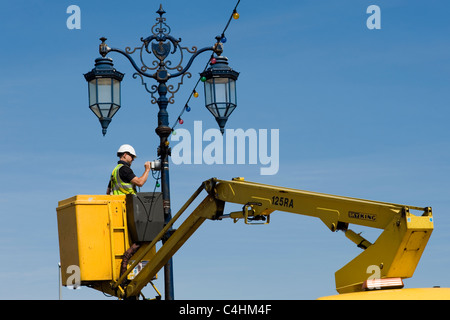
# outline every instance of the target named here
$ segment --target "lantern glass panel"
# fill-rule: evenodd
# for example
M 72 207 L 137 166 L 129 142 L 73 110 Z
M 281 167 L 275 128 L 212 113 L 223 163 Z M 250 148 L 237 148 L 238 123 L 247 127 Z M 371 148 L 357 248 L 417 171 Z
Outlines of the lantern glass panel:
M 229 98 L 229 102 L 235 105 L 235 106 L 237 105 L 236 90 L 236 81 L 232 79 L 229 79 L 229 94 L 230 94 Z
M 215 99 L 215 103 L 220 103 L 218 104 L 230 102 L 229 101 L 228 79 L 228 78 L 213 78 L 214 84 Z
M 119 110 L 120 106 L 115 104 L 112 104 L 110 109 L 108 117 L 111 118 L 115 115 L 115 113 Z
M 99 78 L 98 77 L 97 82 L 98 103 L 111 103 L 112 101 L 112 79 L 110 78 Z
M 94 80 L 89 81 L 89 106 L 91 106 L 97 103 L 97 92 L 96 83 L 96 79 L 92 79 Z
M 118 79 L 113 79 L 113 100 L 112 102 L 117 105 L 120 106 L 121 102 L 121 96 L 120 81 L 116 80 Z
M 209 80 L 205 82 L 205 102 L 207 107 L 214 103 L 214 88 L 212 80 Z
M 101 118 L 102 117 L 101 112 L 99 108 L 98 104 L 93 104 L 95 105 L 90 106 L 90 108 L 95 114 L 98 118 Z
M 108 117 L 108 116 L 111 104 L 98 104 L 98 107 L 100 111 L 101 116 L 99 117 L 102 118 Z

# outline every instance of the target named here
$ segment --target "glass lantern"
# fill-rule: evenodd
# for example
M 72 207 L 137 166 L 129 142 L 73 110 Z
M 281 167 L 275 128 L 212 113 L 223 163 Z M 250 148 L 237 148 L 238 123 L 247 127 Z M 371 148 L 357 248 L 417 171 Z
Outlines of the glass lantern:
M 220 128 L 221 133 L 224 134 L 224 128 L 228 118 L 237 106 L 236 83 L 239 73 L 235 71 L 228 66 L 228 58 L 221 56 L 211 59 L 210 66 L 207 70 L 200 74 L 201 79 L 204 83 L 205 91 L 205 101 L 206 107 L 214 116 Z
M 88 82 L 89 94 L 89 107 L 98 118 L 101 124 L 103 136 L 105 135 L 109 124 L 116 112 L 120 109 L 121 103 L 121 84 L 124 74 L 119 72 L 115 69 L 111 58 L 97 58 L 95 61 L 95 67 L 89 72 L 84 75 L 87 82 Z

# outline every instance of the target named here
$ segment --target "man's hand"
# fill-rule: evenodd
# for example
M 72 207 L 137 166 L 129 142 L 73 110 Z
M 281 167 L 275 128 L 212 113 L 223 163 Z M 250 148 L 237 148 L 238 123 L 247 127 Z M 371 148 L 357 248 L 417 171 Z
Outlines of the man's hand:
M 142 176 L 140 177 L 136 177 L 131 180 L 131 183 L 139 187 L 141 187 L 144 185 L 148 178 L 150 170 L 151 170 L 151 163 L 152 162 L 148 161 L 144 163 L 145 170 Z

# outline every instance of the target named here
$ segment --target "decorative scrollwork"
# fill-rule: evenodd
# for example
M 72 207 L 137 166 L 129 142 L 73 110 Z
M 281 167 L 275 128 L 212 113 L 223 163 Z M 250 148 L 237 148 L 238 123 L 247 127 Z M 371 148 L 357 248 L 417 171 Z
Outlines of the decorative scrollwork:
M 154 35 L 160 34 L 164 34 L 166 35 L 170 34 L 171 30 L 170 26 L 169 26 L 165 23 L 166 19 L 161 16 L 157 18 L 156 19 L 157 23 L 156 24 L 152 26 L 151 30 Z
M 144 82 L 144 77 L 151 78 L 161 83 L 165 83 L 172 78 L 181 77 L 180 82 L 176 85 L 168 85 L 167 89 L 170 94 L 169 103 L 174 103 L 174 95 L 180 88 L 183 83 L 185 75 L 189 78 L 192 76 L 189 70 L 195 58 L 200 54 L 206 51 L 214 51 L 217 55 L 218 51 L 213 47 L 206 47 L 199 50 L 196 46 L 188 47 L 180 46 L 181 38 L 176 38 L 170 35 L 171 29 L 166 23 L 166 19 L 162 16 L 165 12 L 160 5 L 160 9 L 156 12 L 160 15 L 151 29 L 152 33 L 150 36 L 141 38 L 142 44 L 134 48 L 130 47 L 126 47 L 124 51 L 116 48 L 108 48 L 108 52 L 114 51 L 122 54 L 130 61 L 136 71 L 132 78 L 136 79 L 139 75 L 141 79 L 141 83 L 145 88 L 147 92 L 151 94 L 153 104 L 157 103 L 157 98 L 155 95 L 158 91 L 158 86 L 153 85 L 150 89 L 148 85 Z M 139 51 L 139 60 L 135 61 L 131 55 Z M 148 55 L 154 56 L 153 61 L 148 61 Z M 190 58 L 185 60 L 185 55 Z M 139 65 L 135 63 L 140 61 Z
M 145 45 L 144 43 L 140 51 L 140 60 L 142 65 L 141 70 L 144 72 L 148 70 L 156 70 L 158 68 L 158 64 L 157 61 L 152 61 L 152 63 L 154 66 L 155 67 L 150 67 L 144 62 L 143 57 L 143 49 Z
M 182 64 L 184 59 L 183 49 L 192 54 L 198 51 L 196 47 L 189 48 L 180 46 L 181 38 L 176 38 L 170 35 L 171 29 L 166 23 L 166 19 L 162 16 L 166 13 L 161 6 L 157 12 L 160 16 L 156 18 L 156 22 L 151 29 L 152 35 L 140 39 L 143 43 L 140 54 L 140 59 L 143 67 L 140 69 L 143 71 L 160 69 L 175 70 L 180 74 L 183 70 Z M 158 60 L 152 61 L 153 68 L 145 63 L 143 57 L 144 47 L 147 54 L 153 54 Z M 178 49 L 180 55 L 178 63 L 174 63 L 173 59 L 171 60 L 165 60 L 171 54 L 175 54 Z
M 189 78 L 191 78 L 192 74 L 189 72 L 187 72 L 183 74 L 179 83 L 178 84 L 176 89 L 174 91 L 174 85 L 171 84 L 167 86 L 167 91 L 172 94 L 171 95 L 169 98 L 169 103 L 173 104 L 174 102 L 174 95 L 180 88 L 183 83 L 184 77 L 186 76 Z
M 187 47 L 181 47 L 181 50 L 185 50 L 192 54 L 196 53 L 198 49 L 196 48 L 198 47 L 194 46 L 190 49 Z
M 141 83 L 145 88 L 146 91 L 150 94 L 152 98 L 151 102 L 152 104 L 156 104 L 157 102 L 157 98 L 153 95 L 157 92 L 157 88 L 159 88 L 155 85 L 152 85 L 151 88 L 151 90 L 149 90 L 147 84 L 144 80 L 142 75 L 138 73 L 134 73 L 133 76 L 134 79 L 136 79 L 138 75 L 141 79 Z
M 136 50 L 140 50 L 143 48 L 141 47 L 135 47 L 132 51 L 130 47 L 126 47 L 125 50 L 125 52 L 129 54 L 133 54 Z

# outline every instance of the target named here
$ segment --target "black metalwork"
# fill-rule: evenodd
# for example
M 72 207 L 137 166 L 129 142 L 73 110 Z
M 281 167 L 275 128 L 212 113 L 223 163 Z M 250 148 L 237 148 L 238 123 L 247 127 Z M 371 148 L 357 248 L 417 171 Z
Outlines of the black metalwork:
M 188 48 L 180 45 L 181 39 L 177 39 L 170 35 L 171 28 L 166 24 L 166 20 L 163 16 L 165 13 L 161 5 L 157 13 L 156 23 L 151 30 L 153 34 L 145 38 L 141 38 L 142 45 L 134 48 L 127 47 L 123 50 L 115 48 L 110 48 L 106 43 L 106 38 L 100 38 L 101 42 L 99 49 L 100 54 L 104 57 L 111 52 L 118 52 L 127 58 L 136 71 L 133 75 L 134 78 L 140 77 L 142 85 L 144 85 L 147 92 L 151 95 L 153 104 L 157 103 L 159 108 L 158 117 L 158 125 L 155 131 L 160 138 L 160 144 L 158 148 L 158 155 L 161 159 L 161 184 L 163 196 L 163 203 L 165 222 L 168 223 L 171 219 L 170 193 L 169 178 L 169 162 L 170 150 L 168 138 L 172 131 L 169 125 L 167 107 L 169 103 L 174 103 L 174 95 L 179 89 L 186 75 L 189 79 L 191 75 L 188 71 L 196 57 L 204 52 L 211 51 L 220 57 L 223 50 L 222 44 L 219 38 L 214 46 L 197 49 L 197 47 Z M 165 283 L 165 299 L 170 300 L 174 299 L 172 258 L 164 267 Z M 180 81 L 176 87 L 173 85 L 166 85 L 167 81 L 176 77 L 181 77 Z M 152 85 L 150 90 L 143 78 L 150 78 L 157 81 L 158 85 Z M 176 65 L 170 60 L 166 59 L 176 53 L 180 54 Z M 131 56 L 139 51 L 139 57 L 140 67 Z M 192 54 L 184 67 L 183 64 L 186 53 Z M 156 59 L 150 63 L 146 63 L 146 57 L 151 55 Z M 169 230 L 166 240 L 173 231 Z M 166 97 L 169 92 L 171 97 Z

